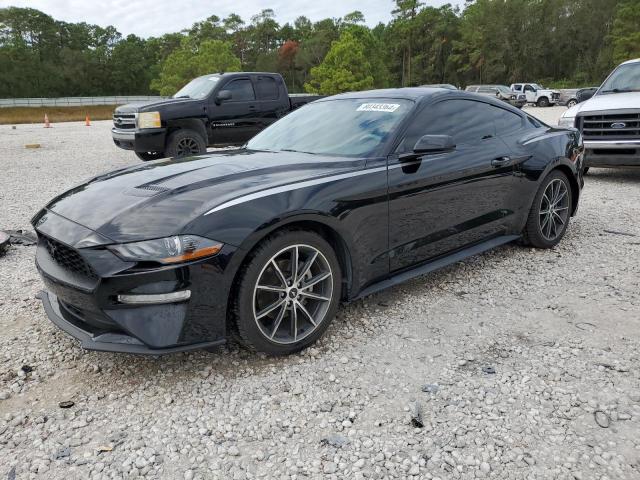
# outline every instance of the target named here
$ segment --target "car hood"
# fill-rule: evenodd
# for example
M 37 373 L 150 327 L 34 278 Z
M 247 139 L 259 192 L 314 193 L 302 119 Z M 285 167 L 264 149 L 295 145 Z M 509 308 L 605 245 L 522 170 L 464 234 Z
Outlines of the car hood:
M 640 109 L 640 92 L 627 92 L 625 93 L 616 93 L 596 95 L 588 100 L 573 107 L 574 111 L 574 116 L 577 114 L 582 114 L 590 112 L 594 112 L 610 110 L 635 109 Z
M 67 219 L 93 230 L 112 242 L 129 242 L 190 232 L 184 230 L 189 223 L 213 208 L 237 197 L 262 190 L 339 172 L 362 169 L 365 165 L 365 160 L 316 155 L 293 152 L 272 152 L 235 150 L 216 154 L 164 161 L 151 162 L 119 170 L 96 177 L 62 194 L 51 201 L 46 208 Z
M 133 113 L 147 111 L 153 111 L 161 109 L 168 106 L 199 106 L 202 102 L 202 100 L 187 98 L 181 98 L 177 99 L 171 98 L 155 100 L 148 102 L 135 102 L 120 106 L 115 109 L 115 113 Z

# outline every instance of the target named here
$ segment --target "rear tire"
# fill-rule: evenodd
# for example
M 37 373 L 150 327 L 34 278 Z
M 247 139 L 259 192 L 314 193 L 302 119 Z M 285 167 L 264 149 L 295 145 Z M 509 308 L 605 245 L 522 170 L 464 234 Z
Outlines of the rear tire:
M 576 101 L 578 100 L 572 99 L 567 102 L 567 107 L 570 108 L 574 107 L 578 102 Z
M 151 161 L 159 159 L 164 158 L 165 154 L 164 152 L 135 152 L 136 156 L 141 160 L 146 162 L 147 161 Z
M 551 248 L 558 244 L 563 237 L 568 226 L 573 204 L 571 185 L 567 176 L 559 170 L 553 170 L 543 181 L 534 199 L 523 233 L 523 240 L 525 244 L 538 248 Z
M 175 158 L 179 158 L 206 153 L 206 143 L 200 134 L 193 130 L 187 129 L 181 129 L 172 133 L 169 137 L 167 144 L 166 153 L 168 157 Z
M 341 269 L 334 250 L 328 242 L 315 232 L 296 230 L 283 230 L 262 241 L 252 254 L 240 273 L 233 309 L 239 341 L 248 349 L 274 355 L 286 355 L 302 350 L 313 343 L 323 335 L 336 313 L 341 296 Z
M 539 107 L 548 107 L 550 104 L 549 99 L 546 97 L 540 97 L 536 103 L 536 105 Z

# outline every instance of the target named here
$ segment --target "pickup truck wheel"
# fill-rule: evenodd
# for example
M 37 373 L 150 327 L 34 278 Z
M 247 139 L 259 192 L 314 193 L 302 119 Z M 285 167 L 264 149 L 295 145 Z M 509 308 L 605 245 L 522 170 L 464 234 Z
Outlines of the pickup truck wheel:
M 170 135 L 167 144 L 166 153 L 168 157 L 177 158 L 200 154 L 206 152 L 206 144 L 203 138 L 195 130 L 183 129 L 174 132 Z
M 536 103 L 538 107 L 548 107 L 550 104 L 549 99 L 546 97 L 540 97 L 542 98 L 538 99 L 537 103 Z
M 162 158 L 164 158 L 165 154 L 164 152 L 135 152 L 136 155 L 140 160 L 145 161 L 149 161 L 156 160 Z
M 575 99 L 570 99 L 567 103 L 567 107 L 570 108 L 571 108 L 576 105 L 577 105 L 577 100 Z

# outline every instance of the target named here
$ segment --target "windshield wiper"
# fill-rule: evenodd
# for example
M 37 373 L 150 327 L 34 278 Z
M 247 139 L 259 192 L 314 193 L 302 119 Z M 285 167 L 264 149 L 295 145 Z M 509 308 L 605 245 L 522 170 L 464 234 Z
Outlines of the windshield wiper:
M 280 149 L 280 151 L 291 152 L 299 153 L 303 153 L 308 154 L 315 155 L 315 153 L 311 152 L 302 151 L 291 149 Z
M 635 92 L 640 91 L 640 90 L 636 89 L 623 89 L 613 88 L 615 89 L 610 89 L 601 91 L 600 93 L 624 93 Z

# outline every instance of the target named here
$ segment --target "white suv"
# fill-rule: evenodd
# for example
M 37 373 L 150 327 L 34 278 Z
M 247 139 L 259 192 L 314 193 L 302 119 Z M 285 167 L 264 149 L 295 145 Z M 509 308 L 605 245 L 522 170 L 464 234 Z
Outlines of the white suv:
M 519 93 L 523 93 L 526 95 L 527 103 L 535 104 L 539 107 L 546 107 L 554 105 L 558 103 L 560 98 L 560 92 L 556 90 L 545 89 L 545 88 L 535 83 L 515 83 L 517 84 L 512 84 L 510 88 L 514 91 Z
M 584 139 L 586 167 L 595 166 L 599 167 L 640 166 L 640 58 L 622 63 L 608 77 L 592 98 L 569 109 L 563 114 L 558 123 L 563 127 L 574 127 L 580 130 Z

